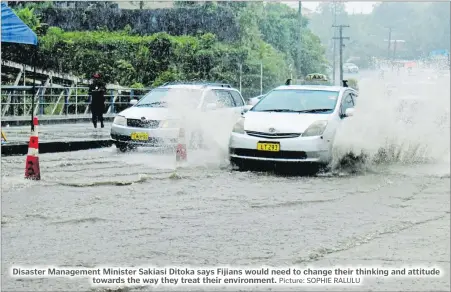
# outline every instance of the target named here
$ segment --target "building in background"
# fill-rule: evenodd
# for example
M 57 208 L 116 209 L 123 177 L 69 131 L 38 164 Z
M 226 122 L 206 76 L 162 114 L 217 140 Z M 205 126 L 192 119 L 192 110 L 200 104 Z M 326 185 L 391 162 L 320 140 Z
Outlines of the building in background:
M 302 11 L 301 11 L 303 16 L 308 18 L 315 13 L 315 11 L 311 9 L 307 8 L 301 4 L 302 6 Z M 298 10 L 299 6 L 299 2 L 295 1 L 290 1 L 292 2 L 280 2 L 284 4 L 285 4 L 291 8 L 297 10 Z

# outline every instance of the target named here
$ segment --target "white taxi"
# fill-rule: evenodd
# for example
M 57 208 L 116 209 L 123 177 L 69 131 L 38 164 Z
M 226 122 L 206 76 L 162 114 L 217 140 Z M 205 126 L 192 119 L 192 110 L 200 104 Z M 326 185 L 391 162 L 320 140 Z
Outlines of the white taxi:
M 319 166 L 325 166 L 332 161 L 332 148 L 335 134 L 340 125 L 345 118 L 353 115 L 358 92 L 351 88 L 345 87 L 318 85 L 288 85 L 278 87 L 266 94 L 263 99 L 243 115 L 237 122 L 234 127 L 229 140 L 229 158 L 232 165 L 239 168 L 244 168 L 252 162 L 264 161 L 274 163 L 307 163 Z
M 226 84 L 194 82 L 174 82 L 154 89 L 147 94 L 131 107 L 119 113 L 115 118 L 111 128 L 111 138 L 118 149 L 123 152 L 139 146 L 160 148 L 173 147 L 178 143 L 180 128 L 186 129 L 186 136 L 189 147 L 202 146 L 204 138 L 202 131 L 205 127 L 203 125 L 214 120 L 221 120 L 228 116 L 239 117 L 245 104 L 244 100 L 239 91 Z

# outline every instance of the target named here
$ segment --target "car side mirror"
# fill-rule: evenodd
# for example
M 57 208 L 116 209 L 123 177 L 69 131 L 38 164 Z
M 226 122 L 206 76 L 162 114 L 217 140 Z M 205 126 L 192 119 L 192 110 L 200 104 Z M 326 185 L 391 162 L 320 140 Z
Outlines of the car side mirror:
M 206 106 L 206 110 L 214 110 L 218 108 L 218 107 L 217 103 L 208 103 Z
M 131 99 L 129 103 L 130 106 L 133 106 L 137 104 L 138 102 L 138 100 L 136 99 Z
M 248 105 L 244 106 L 241 112 L 241 115 L 243 115 L 248 111 L 253 108 L 254 105 Z
M 345 117 L 350 117 L 354 115 L 354 113 L 355 109 L 353 108 L 347 108 L 345 112 Z

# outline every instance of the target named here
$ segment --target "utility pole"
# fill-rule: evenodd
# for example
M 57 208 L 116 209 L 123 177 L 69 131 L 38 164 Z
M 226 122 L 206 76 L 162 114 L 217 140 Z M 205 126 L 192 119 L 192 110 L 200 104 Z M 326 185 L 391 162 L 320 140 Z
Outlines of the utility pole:
M 348 40 L 351 38 L 347 37 L 343 37 L 343 28 L 349 27 L 349 25 L 333 25 L 333 27 L 338 27 L 339 29 L 339 38 L 335 38 L 333 39 L 338 39 L 340 40 L 339 44 L 340 62 L 340 85 L 343 85 L 343 48 L 344 46 L 343 41 L 344 39 Z
M 240 62 L 239 67 L 239 90 L 241 94 L 242 91 L 242 65 Z
M 302 60 L 302 1 L 299 1 L 298 4 L 298 14 L 299 20 L 298 18 L 299 32 L 299 38 L 298 57 L 298 61 L 299 67 L 298 69 L 301 76 L 302 76 L 301 68 Z
M 397 45 L 398 40 L 394 40 L 394 46 L 393 55 L 393 59 L 394 61 L 396 57 L 396 53 Z
M 260 95 L 262 95 L 263 89 L 263 60 L 260 65 L 260 86 L 261 92 L 260 90 Z
M 390 59 L 390 55 L 391 51 L 390 53 L 391 45 L 391 39 L 392 31 L 392 27 L 389 27 L 388 45 L 387 59 Z
M 335 86 L 336 82 L 336 39 L 334 38 L 338 37 L 336 35 L 336 30 L 334 30 L 333 47 L 333 83 Z M 334 2 L 334 20 L 333 25 L 336 25 L 337 13 L 336 9 L 337 3 L 338 2 Z

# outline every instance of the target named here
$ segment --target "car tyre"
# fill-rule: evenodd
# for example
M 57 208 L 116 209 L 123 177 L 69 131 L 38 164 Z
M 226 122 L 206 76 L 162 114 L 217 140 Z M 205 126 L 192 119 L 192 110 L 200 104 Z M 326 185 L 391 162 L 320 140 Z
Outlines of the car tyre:
M 116 142 L 116 147 L 118 150 L 119 151 L 123 153 L 128 152 L 126 151 L 130 149 L 129 148 L 127 144 L 127 143 L 120 142 Z
M 128 149 L 132 151 L 136 151 L 138 147 L 136 145 L 128 144 Z
M 238 159 L 233 157 L 230 157 L 230 163 L 231 165 L 233 170 L 240 171 L 245 171 L 249 169 L 245 164 L 243 160 L 242 159 Z

